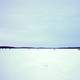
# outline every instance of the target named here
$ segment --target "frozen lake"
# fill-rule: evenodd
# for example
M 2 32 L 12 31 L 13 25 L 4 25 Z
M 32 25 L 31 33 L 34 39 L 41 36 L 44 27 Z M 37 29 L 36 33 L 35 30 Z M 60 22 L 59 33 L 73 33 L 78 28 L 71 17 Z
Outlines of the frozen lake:
M 80 80 L 80 51 L 76 49 L 61 49 L 63 50 L 59 49 L 54 50 L 52 49 L 0 49 L 0 80 Z

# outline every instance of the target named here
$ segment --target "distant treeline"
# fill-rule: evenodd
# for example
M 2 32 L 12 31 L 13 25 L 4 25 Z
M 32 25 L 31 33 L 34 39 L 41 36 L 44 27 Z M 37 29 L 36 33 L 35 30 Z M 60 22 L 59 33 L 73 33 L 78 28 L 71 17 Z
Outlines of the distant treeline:
M 2 48 L 9 49 L 80 49 L 80 47 L 20 47 L 8 46 L 0 46 L 0 50 L 1 48 L 4 49 Z

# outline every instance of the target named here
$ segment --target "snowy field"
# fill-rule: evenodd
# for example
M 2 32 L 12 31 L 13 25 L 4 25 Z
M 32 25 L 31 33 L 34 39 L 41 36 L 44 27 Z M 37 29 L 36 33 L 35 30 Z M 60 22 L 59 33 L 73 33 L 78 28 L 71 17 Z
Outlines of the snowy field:
M 0 80 L 80 80 L 80 51 L 75 49 L 61 49 L 63 50 L 59 49 L 54 50 L 52 49 L 0 49 Z

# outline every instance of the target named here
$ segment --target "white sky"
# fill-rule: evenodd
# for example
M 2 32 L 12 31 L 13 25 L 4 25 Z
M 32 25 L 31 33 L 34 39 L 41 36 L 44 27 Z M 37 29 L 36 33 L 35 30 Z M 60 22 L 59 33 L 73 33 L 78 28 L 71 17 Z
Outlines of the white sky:
M 3 0 L 1 1 L 0 2 L 0 44 L 3 45 L 9 45 L 26 46 L 79 46 L 80 44 L 80 36 L 79 38 L 80 32 L 80 5 L 79 7 L 80 1 L 78 0 Z

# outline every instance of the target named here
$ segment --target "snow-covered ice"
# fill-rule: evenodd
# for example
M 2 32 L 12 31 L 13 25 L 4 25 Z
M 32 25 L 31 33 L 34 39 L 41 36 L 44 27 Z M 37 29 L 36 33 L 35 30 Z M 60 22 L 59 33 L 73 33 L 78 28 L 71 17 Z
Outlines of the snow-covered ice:
M 76 49 L 55 49 L 57 50 L 49 49 L 0 49 L 0 80 L 80 80 L 80 51 Z

